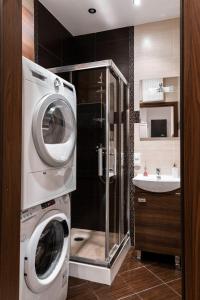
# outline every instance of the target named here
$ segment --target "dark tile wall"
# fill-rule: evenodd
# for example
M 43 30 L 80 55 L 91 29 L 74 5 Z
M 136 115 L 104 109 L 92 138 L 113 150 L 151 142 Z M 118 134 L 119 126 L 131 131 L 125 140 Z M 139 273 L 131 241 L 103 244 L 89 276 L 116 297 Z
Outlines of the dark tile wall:
M 79 36 L 72 36 L 46 8 L 37 0 L 35 0 L 35 44 L 36 62 L 42 66 L 48 68 L 57 66 L 81 63 L 89 62 L 107 59 L 112 59 L 129 82 L 129 39 L 130 31 L 132 31 L 132 27 L 128 27 L 91 34 Z
M 38 0 L 34 0 L 35 18 L 35 44 L 36 62 L 42 66 L 46 68 L 61 66 L 65 64 L 69 64 L 73 63 L 72 60 L 72 54 L 73 48 L 72 50 L 73 37 L 58 21 Z
M 112 59 L 127 79 L 129 79 L 129 32 L 131 29 L 130 27 L 120 28 L 121 29 L 112 30 L 91 34 L 79 36 L 74 37 L 73 50 L 73 59 L 74 63 L 82 63 L 95 61 L 108 59 Z M 66 47 L 68 46 L 66 42 Z
M 134 214 L 133 187 L 131 179 L 134 175 L 133 161 L 134 145 L 134 123 L 138 121 L 139 116 L 137 112 L 134 112 L 134 27 L 128 27 L 91 34 L 73 37 L 55 18 L 38 0 L 35 0 L 35 42 L 36 62 L 47 68 L 58 66 L 88 62 L 107 59 L 112 59 L 127 79 L 130 85 L 130 152 L 129 156 L 130 172 L 130 188 L 131 210 L 131 231 L 132 243 L 134 240 Z
M 130 227 L 131 241 L 133 245 L 134 243 L 134 191 L 132 181 L 133 176 L 134 178 L 134 167 L 133 163 L 134 147 L 134 124 L 136 120 L 135 116 L 134 107 L 134 28 L 130 28 L 132 29 L 129 32 L 129 76 L 130 96 L 130 151 L 129 155 L 130 175 L 130 183 L 129 181 L 130 187 Z
M 132 243 L 134 243 L 134 196 L 132 180 L 134 176 L 133 160 L 134 146 L 134 123 L 138 121 L 138 113 L 134 112 L 134 27 L 126 27 L 123 28 L 91 34 L 74 37 L 74 55 L 73 59 L 74 63 L 81 63 L 102 60 L 108 59 L 112 59 L 123 74 L 126 78 L 130 84 L 130 151 L 129 155 L 130 173 L 130 198 L 131 202 L 130 204 L 131 210 L 130 214 L 131 226 L 131 235 Z

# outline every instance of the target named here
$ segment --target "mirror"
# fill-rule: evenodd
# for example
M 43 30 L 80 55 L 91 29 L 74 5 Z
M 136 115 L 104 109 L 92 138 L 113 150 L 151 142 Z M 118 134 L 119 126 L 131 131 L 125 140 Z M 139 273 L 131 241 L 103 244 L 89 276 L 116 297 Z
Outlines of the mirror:
M 169 77 L 165 78 L 145 79 L 139 81 L 140 99 L 140 115 L 139 132 L 140 140 L 167 139 L 179 138 L 180 134 L 179 128 L 180 120 L 180 77 Z

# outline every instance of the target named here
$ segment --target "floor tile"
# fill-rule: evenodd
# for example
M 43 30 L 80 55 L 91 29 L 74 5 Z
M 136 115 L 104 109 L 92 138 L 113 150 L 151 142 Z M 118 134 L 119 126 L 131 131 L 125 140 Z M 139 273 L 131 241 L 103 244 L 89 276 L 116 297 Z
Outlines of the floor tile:
M 84 281 L 84 280 L 72 277 L 69 277 L 69 281 L 68 286 L 71 287 L 80 285 L 85 283 L 87 281 Z
M 132 247 L 127 255 L 125 260 L 117 276 L 112 285 L 113 286 L 104 285 L 70 277 L 69 280 L 69 288 L 67 300 L 143 300 L 180 300 L 181 288 L 181 272 L 176 270 L 172 262 L 167 263 L 162 257 L 161 261 L 155 261 L 158 257 L 146 256 L 149 262 L 152 257 L 151 263 L 147 263 L 147 260 L 140 262 L 136 259 L 136 252 Z M 164 280 L 167 284 L 162 284 Z
M 147 266 L 146 267 L 157 276 L 163 280 L 164 282 L 168 282 L 173 280 L 178 279 L 181 277 L 181 273 L 178 269 L 177 271 L 172 263 L 172 265 L 166 264 L 160 264 L 157 263 Z
M 67 300 L 98 300 L 97 296 L 93 293 L 92 292 L 88 293 L 90 292 L 83 294 L 82 295 L 78 295 L 72 298 L 67 298 Z
M 156 287 L 146 291 L 139 294 L 139 297 L 143 300 L 170 300 L 179 300 L 182 298 L 179 296 L 168 287 L 166 285 L 162 285 L 157 287 Z
M 124 298 L 118 299 L 121 300 L 138 300 L 142 299 L 138 297 L 140 296 L 135 295 L 131 295 L 133 296 L 129 296 Z
M 132 289 L 123 279 L 121 276 L 117 276 L 112 285 L 112 286 L 103 285 L 99 285 L 95 284 L 90 285 L 92 289 L 97 296 L 99 300 L 114 300 L 119 299 L 119 298 L 128 296 L 133 294 Z
M 182 279 L 177 279 L 179 280 L 175 280 L 171 282 L 167 283 L 167 285 L 168 285 L 178 293 L 181 295 L 182 295 Z
M 97 299 L 97 298 L 90 287 L 90 286 L 87 282 L 83 283 L 83 284 L 71 287 L 69 287 L 68 292 L 68 298 L 66 299 L 72 299 L 74 300 L 81 299 L 81 298 L 85 300 L 87 299 L 88 300 Z
M 143 266 L 139 261 L 129 254 L 128 254 L 124 261 L 124 262 L 121 267 L 119 271 L 119 275 L 120 274 L 123 272 L 129 271 Z
M 162 281 L 160 280 L 150 272 L 144 267 L 141 268 L 123 273 L 120 275 L 128 284 L 131 288 L 133 292 L 133 294 L 136 293 L 138 293 L 146 289 L 153 287 L 157 285 L 162 284 Z

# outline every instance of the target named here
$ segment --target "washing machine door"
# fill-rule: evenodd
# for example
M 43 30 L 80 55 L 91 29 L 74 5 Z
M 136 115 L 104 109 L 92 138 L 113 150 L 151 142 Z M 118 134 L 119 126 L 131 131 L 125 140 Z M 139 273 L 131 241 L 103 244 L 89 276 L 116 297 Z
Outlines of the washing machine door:
M 55 215 L 48 218 L 39 224 L 35 229 L 31 237 L 27 246 L 27 250 L 25 259 L 24 263 L 25 275 L 25 279 L 28 286 L 30 290 L 34 293 L 40 293 L 47 289 L 57 277 L 62 268 L 69 250 L 69 228 L 68 221 L 65 214 L 61 213 Z
M 60 167 L 66 165 L 70 159 L 74 151 L 76 140 L 76 125 L 75 116 L 72 108 L 70 104 L 67 99 L 63 96 L 59 94 L 53 94 L 43 97 L 36 107 L 33 117 L 32 130 L 34 143 L 37 151 L 42 160 L 48 165 L 54 167 Z

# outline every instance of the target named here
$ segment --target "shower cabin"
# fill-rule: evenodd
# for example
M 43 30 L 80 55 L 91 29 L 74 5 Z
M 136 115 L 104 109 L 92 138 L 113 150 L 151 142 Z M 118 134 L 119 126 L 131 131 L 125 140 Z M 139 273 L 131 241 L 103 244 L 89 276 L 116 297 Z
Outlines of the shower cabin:
M 71 219 L 71 252 L 70 273 L 72 276 L 99 282 L 110 284 L 114 278 L 127 252 L 130 245 L 129 226 L 129 213 L 130 211 L 129 202 L 129 91 L 127 81 L 111 59 L 97 62 L 61 67 L 50 69 L 55 73 L 75 85 L 77 96 L 77 190 L 71 194 L 71 204 L 72 208 Z

